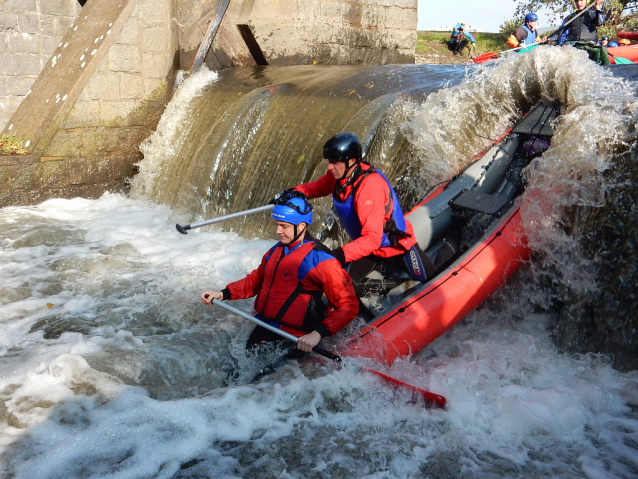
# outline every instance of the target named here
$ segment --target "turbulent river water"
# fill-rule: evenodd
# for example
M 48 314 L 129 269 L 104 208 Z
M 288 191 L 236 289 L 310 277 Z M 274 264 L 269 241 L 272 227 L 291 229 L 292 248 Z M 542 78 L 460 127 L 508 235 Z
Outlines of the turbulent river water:
M 565 354 L 555 347 L 548 330 L 553 290 L 560 281 L 585 292 L 597 286 L 588 274 L 596 258 L 579 260 L 577 240 L 568 234 L 570 205 L 599 205 L 614 183 L 603 175 L 618 154 L 634 143 L 637 106 L 633 69 L 601 69 L 575 49 L 544 47 L 485 66 L 303 67 L 223 73 L 203 72 L 183 81 L 154 135 L 142 146 L 145 156 L 129 195 L 106 194 L 100 199 L 51 200 L 34 207 L 8 207 L 0 210 L 0 294 L 0 476 L 8 478 L 497 478 L 632 478 L 638 476 L 638 373 L 613 370 L 606 356 Z M 210 227 L 181 236 L 173 225 L 258 205 L 278 190 L 322 173 L 319 149 L 328 136 L 348 128 L 364 137 L 370 161 L 388 171 L 407 204 L 466 164 L 529 106 L 543 97 L 568 103 L 550 149 L 530 166 L 521 215 L 535 256 L 493 298 L 424 350 L 383 371 L 448 398 L 447 410 L 431 409 L 358 369 L 359 361 L 347 358 L 343 367 L 315 358 L 289 363 L 257 384 L 247 384 L 268 358 L 247 357 L 243 345 L 252 327 L 240 318 L 200 304 L 198 294 L 246 275 L 273 242 L 263 217 L 222 229 Z M 224 387 L 229 364 L 238 366 L 238 377 Z M 249 312 L 252 302 L 242 300 L 234 305 Z M 327 343 L 330 348 L 344 338 L 339 335 Z

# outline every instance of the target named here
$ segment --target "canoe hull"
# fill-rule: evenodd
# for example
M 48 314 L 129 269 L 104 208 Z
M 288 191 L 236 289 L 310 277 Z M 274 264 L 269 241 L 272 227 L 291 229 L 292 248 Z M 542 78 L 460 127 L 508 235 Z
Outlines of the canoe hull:
M 634 44 L 636 45 L 631 45 L 607 48 L 608 53 L 609 53 L 614 57 L 618 57 L 626 59 L 631 61 L 635 63 L 638 59 L 638 44 Z
M 523 118 L 449 181 L 439 185 L 408 213 L 418 245 L 433 263 L 448 264 L 450 251 L 460 251 L 459 255 L 436 276 L 424 283 L 406 281 L 396 286 L 389 280 L 390 290 L 375 299 L 361 298 L 369 314 L 368 325 L 348 340 L 340 351 L 343 355 L 366 357 L 391 365 L 397 358 L 410 356 L 423 349 L 460 321 L 496 291 L 531 256 L 521 219 L 520 205 L 524 184 L 523 170 L 549 147 L 556 125 L 565 113 L 565 105 L 545 100 L 533 106 Z
M 515 205 L 509 215 L 505 215 L 486 238 L 463 256 L 435 281 L 416 292 L 350 340 L 341 353 L 348 356 L 367 357 L 391 365 L 397 358 L 409 356 L 424 348 L 456 324 L 490 296 L 529 258 L 530 253 L 521 225 L 520 209 Z

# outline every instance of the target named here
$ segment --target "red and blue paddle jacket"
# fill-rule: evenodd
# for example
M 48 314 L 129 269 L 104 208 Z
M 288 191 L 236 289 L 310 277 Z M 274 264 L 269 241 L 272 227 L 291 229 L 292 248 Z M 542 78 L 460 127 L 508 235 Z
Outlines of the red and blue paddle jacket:
M 244 299 L 256 296 L 254 306 L 259 318 L 298 337 L 316 330 L 322 337 L 335 334 L 357 316 L 359 307 L 351 279 L 338 262 L 323 245 L 315 240 L 306 232 L 305 237 L 290 245 L 276 244 L 263 256 L 260 266 L 243 279 L 229 284 L 223 291 L 224 299 Z M 328 301 L 327 308 L 321 299 L 324 293 Z
M 412 226 L 404 217 L 395 193 L 386 177 L 367 163 L 360 162 L 352 176 L 337 181 L 330 171 L 315 181 L 297 186 L 295 189 L 302 192 L 312 199 L 332 194 L 335 211 L 342 225 L 353 241 L 342 247 L 346 262 L 351 262 L 369 255 L 386 258 L 405 254 L 416 242 Z

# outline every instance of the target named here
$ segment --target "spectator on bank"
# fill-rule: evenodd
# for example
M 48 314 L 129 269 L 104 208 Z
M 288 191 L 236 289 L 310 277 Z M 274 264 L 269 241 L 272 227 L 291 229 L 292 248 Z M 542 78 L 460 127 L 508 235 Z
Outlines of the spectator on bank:
M 476 54 L 475 39 L 471 32 L 465 32 L 465 22 L 460 21 L 453 29 L 450 39 L 449 49 L 453 52 L 454 55 L 458 55 L 462 54 L 464 48 L 469 44 L 471 44 L 472 49 Z

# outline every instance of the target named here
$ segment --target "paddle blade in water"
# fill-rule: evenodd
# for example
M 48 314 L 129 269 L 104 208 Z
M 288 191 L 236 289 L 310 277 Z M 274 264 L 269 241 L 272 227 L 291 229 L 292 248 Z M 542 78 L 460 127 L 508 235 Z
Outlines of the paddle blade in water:
M 434 405 L 443 409 L 446 405 L 447 401 L 445 397 L 437 394 L 435 394 L 417 387 L 403 382 L 378 371 L 362 368 L 362 370 L 379 376 L 388 382 L 395 385 L 407 388 L 420 395 L 425 399 L 427 405 L 431 406 Z

